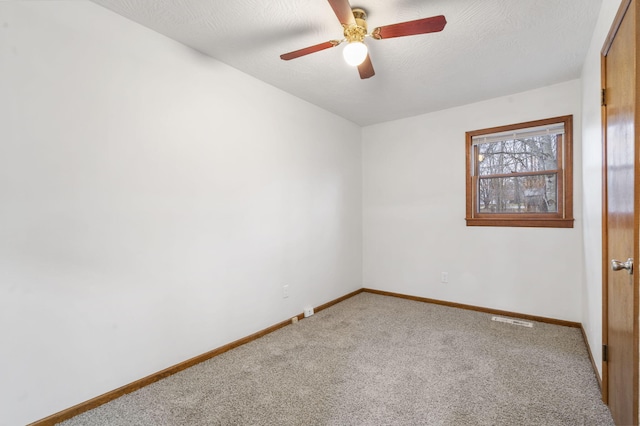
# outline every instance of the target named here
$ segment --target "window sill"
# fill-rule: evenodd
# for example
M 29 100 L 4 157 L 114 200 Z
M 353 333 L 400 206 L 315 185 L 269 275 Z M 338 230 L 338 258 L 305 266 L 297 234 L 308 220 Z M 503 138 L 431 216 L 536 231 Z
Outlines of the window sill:
M 517 217 L 513 218 L 477 218 L 466 218 L 467 226 L 483 226 L 506 227 L 532 227 L 555 228 L 573 228 L 574 224 L 574 218 L 521 218 Z

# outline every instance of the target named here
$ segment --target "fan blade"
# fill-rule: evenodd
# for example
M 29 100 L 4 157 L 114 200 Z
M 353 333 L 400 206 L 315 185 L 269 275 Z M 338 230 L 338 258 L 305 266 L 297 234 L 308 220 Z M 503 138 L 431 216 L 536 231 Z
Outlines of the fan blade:
M 375 75 L 375 72 L 369 55 L 367 53 L 367 56 L 363 63 L 361 63 L 358 67 L 359 74 L 361 79 L 366 79 L 371 77 Z
M 313 53 L 330 48 L 334 47 L 340 44 L 342 42 L 334 40 L 326 42 L 305 48 L 293 51 L 279 56 L 283 60 L 289 60 L 293 59 Z
M 328 0 L 328 1 L 341 24 L 346 25 L 351 25 L 356 23 L 352 10 L 348 0 Z
M 372 37 L 376 39 L 384 39 L 429 33 L 442 31 L 447 23 L 445 17 L 442 15 L 389 25 L 375 28 L 371 34 Z

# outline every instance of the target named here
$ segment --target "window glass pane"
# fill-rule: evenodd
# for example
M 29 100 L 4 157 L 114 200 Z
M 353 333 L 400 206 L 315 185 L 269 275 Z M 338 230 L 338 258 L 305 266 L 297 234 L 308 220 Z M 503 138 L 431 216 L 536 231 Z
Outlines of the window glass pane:
M 480 213 L 557 213 L 557 174 L 495 178 L 478 178 L 478 209 Z
M 533 172 L 558 169 L 557 158 L 557 135 L 545 135 L 524 139 L 507 140 L 491 143 L 481 143 L 477 145 L 478 171 L 478 176 L 529 172 Z

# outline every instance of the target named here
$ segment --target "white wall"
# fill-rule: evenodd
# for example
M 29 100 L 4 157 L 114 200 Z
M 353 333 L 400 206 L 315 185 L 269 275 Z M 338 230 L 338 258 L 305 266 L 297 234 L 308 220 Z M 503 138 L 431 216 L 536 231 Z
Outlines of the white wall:
M 572 321 L 581 321 L 582 243 L 581 198 L 581 82 L 574 81 L 438 112 L 363 128 L 363 280 L 366 287 L 454 302 Z M 574 213 L 576 221 L 574 229 L 467 227 L 465 221 L 465 132 L 473 130 L 569 114 L 574 115 Z M 449 284 L 440 283 L 441 271 L 449 272 Z
M 17 425 L 34 421 L 291 317 L 308 305 L 317 306 L 361 287 L 361 129 L 356 126 L 88 2 L 80 1 L 0 2 L 0 425 Z M 290 298 L 282 298 L 282 285 L 290 285 Z
M 582 323 L 587 335 L 594 359 L 601 375 L 602 371 L 602 354 L 600 349 L 602 342 L 602 201 L 602 128 L 600 100 L 601 76 L 601 67 L 600 53 L 621 1 L 617 0 L 604 0 L 583 69 L 582 82 L 583 100 L 582 104 L 583 120 L 583 201 L 584 219 L 583 224 L 585 277 L 582 287 L 583 298 L 582 315 Z

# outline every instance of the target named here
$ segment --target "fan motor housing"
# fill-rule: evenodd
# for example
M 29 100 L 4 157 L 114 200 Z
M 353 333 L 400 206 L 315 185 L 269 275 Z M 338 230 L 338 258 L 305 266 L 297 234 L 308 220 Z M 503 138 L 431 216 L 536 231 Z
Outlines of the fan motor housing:
M 360 8 L 353 8 L 352 10 L 356 23 L 355 25 L 344 26 L 344 36 L 348 42 L 363 42 L 365 37 L 367 34 L 366 12 Z

